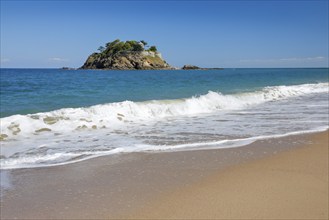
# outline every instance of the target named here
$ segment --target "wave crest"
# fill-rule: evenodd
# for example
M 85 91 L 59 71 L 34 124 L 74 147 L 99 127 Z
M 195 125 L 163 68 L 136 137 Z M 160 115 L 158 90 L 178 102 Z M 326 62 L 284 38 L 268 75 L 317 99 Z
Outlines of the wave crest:
M 225 95 L 218 92 L 209 91 L 207 94 L 184 99 L 168 100 L 157 100 L 141 102 L 123 101 L 123 102 L 103 104 L 84 108 L 65 108 L 49 112 L 24 115 L 17 115 L 1 118 L 1 132 L 0 139 L 5 140 L 15 138 L 20 136 L 27 137 L 25 136 L 45 134 L 50 132 L 54 134 L 90 129 L 113 128 L 113 129 L 131 122 L 137 122 L 151 120 L 173 116 L 184 116 L 207 113 L 223 110 L 239 109 L 266 102 L 315 93 L 328 93 L 328 83 L 319 83 L 317 84 L 308 84 L 289 86 L 278 86 L 266 87 L 261 90 L 253 92 Z

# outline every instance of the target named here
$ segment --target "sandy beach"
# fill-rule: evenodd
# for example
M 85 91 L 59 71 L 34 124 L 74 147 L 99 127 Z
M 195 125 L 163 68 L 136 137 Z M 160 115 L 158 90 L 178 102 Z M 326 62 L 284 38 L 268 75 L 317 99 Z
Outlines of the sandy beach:
M 44 168 L 8 170 L 1 173 L 9 180 L 11 187 L 3 189 L 1 201 L 1 219 L 109 219 L 113 218 L 154 219 L 207 219 L 328 219 L 328 132 L 321 133 L 297 135 L 280 138 L 257 141 L 250 145 L 238 148 L 196 151 L 161 153 L 140 153 L 97 158 L 69 165 Z
M 328 132 L 325 133 L 310 135 L 311 144 L 273 156 L 238 165 L 213 175 L 203 180 L 184 189 L 173 193 L 161 199 L 138 214 L 138 218 L 148 218 L 157 219 L 161 218 L 186 219 L 305 219 L 328 219 Z

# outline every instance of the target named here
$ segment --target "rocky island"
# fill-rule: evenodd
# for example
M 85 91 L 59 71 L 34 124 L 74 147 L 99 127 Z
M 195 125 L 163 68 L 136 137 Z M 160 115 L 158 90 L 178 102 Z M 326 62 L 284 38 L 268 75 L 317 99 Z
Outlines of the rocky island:
M 104 48 L 103 46 L 98 48 L 99 52 L 91 54 L 80 69 L 99 69 L 122 70 L 142 70 L 165 69 L 174 69 L 162 58 L 161 53 L 158 52 L 156 46 L 152 46 L 148 47 L 146 42 L 142 40 L 140 41 L 136 41 L 132 40 L 123 42 L 118 39 L 114 41 L 107 43 Z
M 182 68 L 182 70 L 222 70 L 225 68 L 204 68 L 192 65 L 184 65 Z

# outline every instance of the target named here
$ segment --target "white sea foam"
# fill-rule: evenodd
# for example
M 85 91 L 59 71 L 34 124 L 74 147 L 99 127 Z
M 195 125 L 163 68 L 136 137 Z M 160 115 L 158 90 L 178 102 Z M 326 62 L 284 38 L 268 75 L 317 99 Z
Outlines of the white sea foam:
M 36 156 L 30 156 L 19 158 L 11 158 L 7 160 L 1 161 L 1 169 L 6 170 L 21 168 L 47 167 L 63 165 L 79 162 L 89 159 L 93 158 L 121 153 L 144 152 L 150 152 L 155 153 L 159 152 L 186 151 L 190 151 L 202 149 L 202 150 L 235 148 L 245 146 L 260 140 L 278 138 L 295 135 L 306 134 L 324 131 L 328 129 L 328 127 L 321 127 L 311 130 L 306 130 L 286 133 L 286 134 L 269 135 L 252 137 L 248 138 L 244 138 L 229 140 L 228 139 L 219 141 L 209 142 L 204 142 L 187 144 L 169 145 L 171 146 L 163 145 L 154 145 L 142 144 L 134 145 L 134 147 L 118 148 L 113 149 L 106 152 L 102 151 L 88 151 L 77 153 L 56 153 L 48 155 Z
M 316 84 L 308 84 L 289 86 L 281 86 L 267 87 L 259 91 L 254 92 L 226 95 L 216 92 L 210 91 L 205 95 L 185 99 L 169 100 L 157 100 L 141 102 L 123 101 L 125 102 L 112 103 L 83 108 L 65 108 L 49 112 L 25 115 L 14 115 L 9 117 L 1 118 L 1 135 L 7 139 L 16 139 L 20 137 L 28 137 L 32 135 L 41 135 L 48 132 L 57 133 L 73 132 L 81 130 L 91 129 L 108 128 L 115 129 L 127 123 L 145 121 L 173 116 L 180 116 L 193 115 L 205 113 L 210 113 L 221 110 L 229 110 L 238 109 L 266 102 L 284 99 L 314 93 L 328 93 L 328 83 L 320 83 Z
M 204 95 L 185 99 L 169 100 L 157 100 L 141 102 L 133 102 L 129 101 L 99 105 L 86 108 L 69 108 L 48 112 L 25 115 L 15 115 L 1 119 L 1 144 L 0 161 L 1 169 L 10 169 L 62 165 L 76 162 L 105 155 L 135 152 L 156 152 L 238 147 L 246 145 L 258 140 L 302 133 L 326 130 L 329 126 L 328 104 L 328 83 L 267 87 L 258 91 L 252 92 L 226 95 L 211 91 Z

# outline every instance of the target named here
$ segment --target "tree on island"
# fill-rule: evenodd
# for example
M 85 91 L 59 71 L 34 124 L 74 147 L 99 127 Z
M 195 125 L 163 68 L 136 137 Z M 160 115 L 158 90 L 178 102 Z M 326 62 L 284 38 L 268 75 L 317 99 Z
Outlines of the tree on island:
M 144 40 L 138 41 L 133 40 L 125 41 L 120 41 L 120 39 L 116 39 L 115 41 L 106 43 L 105 46 L 106 47 L 100 46 L 98 50 L 99 50 L 101 55 L 105 55 L 110 56 L 123 51 L 128 52 L 140 52 L 145 50 L 144 46 L 148 44 Z
M 105 46 L 101 46 L 97 49 L 101 52 L 99 54 L 102 56 L 110 56 L 120 52 L 141 52 L 145 50 L 145 46 L 149 44 L 147 42 L 143 40 L 139 41 L 131 40 L 126 41 L 122 41 L 119 39 L 114 40 L 114 41 L 106 43 Z M 157 50 L 156 46 L 151 46 L 150 48 L 145 51 L 157 52 Z
M 146 41 L 142 40 L 140 42 L 145 46 L 143 47 L 147 46 L 148 43 Z
M 150 50 L 148 51 L 157 52 L 157 50 L 156 46 L 152 46 L 148 49 Z
M 101 46 L 97 49 L 102 53 L 105 49 L 105 47 Z

